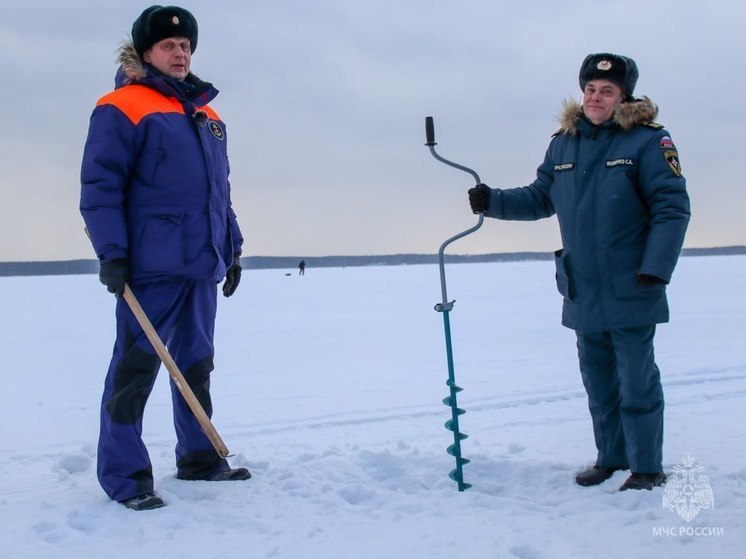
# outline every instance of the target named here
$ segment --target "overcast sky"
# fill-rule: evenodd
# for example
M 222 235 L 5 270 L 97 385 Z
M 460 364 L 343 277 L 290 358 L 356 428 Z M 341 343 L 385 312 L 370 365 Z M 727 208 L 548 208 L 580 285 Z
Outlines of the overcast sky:
M 746 3 L 740 0 L 683 1 L 485 0 L 227 0 L 190 0 L 179 3 L 193 12 L 200 26 L 199 44 L 192 61 L 192 71 L 222 91 L 212 105 L 227 123 L 233 203 L 246 239 L 244 255 L 308 256 L 407 253 L 435 253 L 444 239 L 476 222 L 465 196 L 472 177 L 435 161 L 424 145 L 424 119 L 434 116 L 439 154 L 475 169 L 489 186 L 522 186 L 532 181 L 553 132 L 562 100 L 581 97 L 576 75 L 586 53 L 612 51 L 635 58 L 641 71 L 636 94 L 649 96 L 660 108 L 659 121 L 667 127 L 677 145 L 692 200 L 693 215 L 685 247 L 746 245 L 744 166 Z M 113 87 L 116 51 L 147 2 L 90 0 L 0 1 L 0 41 L 4 130 L 0 138 L 0 261 L 59 260 L 93 257 L 78 209 L 80 161 L 90 114 L 97 99 Z M 554 218 L 534 223 L 487 221 L 483 229 L 451 246 L 449 253 L 549 251 L 561 246 Z

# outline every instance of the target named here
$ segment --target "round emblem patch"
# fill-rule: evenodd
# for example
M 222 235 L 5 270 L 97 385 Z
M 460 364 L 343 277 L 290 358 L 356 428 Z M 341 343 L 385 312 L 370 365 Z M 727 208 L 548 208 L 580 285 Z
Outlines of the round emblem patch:
M 175 25 L 179 25 L 180 21 L 178 17 L 177 16 L 173 16 L 172 19 L 172 24 Z
M 219 140 L 224 140 L 224 132 L 222 128 L 218 123 L 214 121 L 210 121 L 208 126 L 212 134 Z

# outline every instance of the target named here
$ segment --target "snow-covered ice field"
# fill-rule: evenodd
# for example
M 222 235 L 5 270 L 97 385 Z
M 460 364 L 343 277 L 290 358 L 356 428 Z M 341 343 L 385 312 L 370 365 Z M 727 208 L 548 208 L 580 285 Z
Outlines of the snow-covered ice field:
M 220 558 L 518 558 L 741 558 L 746 545 L 746 256 L 682 257 L 669 289 L 672 323 L 659 326 L 656 349 L 666 397 L 665 466 L 670 473 L 689 454 L 708 478 L 715 506 L 702 510 L 690 521 L 663 506 L 664 490 L 617 492 L 627 473 L 618 473 L 601 487 L 581 488 L 573 483 L 574 474 L 595 459 L 590 419 L 576 361 L 574 334 L 560 325 L 561 299 L 555 288 L 551 261 L 447 265 L 449 297 L 457 299 L 451 318 L 457 383 L 461 384 L 463 455 L 473 461 L 463 469 L 472 488 L 460 494 L 447 475 L 455 464 L 445 450 L 453 435 L 442 426 L 451 412 L 441 401 L 448 391 L 442 316 L 432 308 L 441 299 L 437 265 L 308 269 L 304 278 L 281 270 L 247 270 L 233 299 L 220 298 L 213 379 L 214 424 L 233 453 L 232 464 L 247 466 L 255 476 L 249 482 L 217 483 L 176 481 L 168 377 L 163 368 L 146 411 L 144 436 L 153 461 L 157 490 L 169 505 L 156 511 L 133 512 L 107 499 L 94 477 L 99 398 L 114 338 L 113 299 L 94 275 L 0 278 L 0 368 L 0 556 L 7 559 L 95 557 Z

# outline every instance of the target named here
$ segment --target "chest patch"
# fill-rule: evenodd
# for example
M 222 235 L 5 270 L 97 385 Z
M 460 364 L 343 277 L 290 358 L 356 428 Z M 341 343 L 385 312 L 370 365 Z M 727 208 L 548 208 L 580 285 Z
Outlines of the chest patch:
M 634 166 L 634 160 L 629 158 L 619 158 L 615 159 L 606 161 L 606 167 L 615 167 L 620 165 L 625 166 Z
M 212 134 L 219 140 L 223 140 L 225 136 L 222 127 L 218 123 L 214 121 L 210 121 L 208 126 Z
M 554 172 L 569 171 L 573 169 L 574 169 L 574 163 L 560 163 L 562 164 L 558 164 L 554 165 Z

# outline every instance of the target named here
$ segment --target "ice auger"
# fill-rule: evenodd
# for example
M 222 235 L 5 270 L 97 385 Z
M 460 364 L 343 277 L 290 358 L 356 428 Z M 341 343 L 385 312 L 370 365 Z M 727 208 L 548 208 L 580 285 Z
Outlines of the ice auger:
M 443 313 L 448 370 L 448 379 L 446 383 L 450 391 L 449 396 L 443 399 L 443 403 L 451 408 L 451 418 L 445 424 L 445 428 L 453 432 L 454 443 L 448 447 L 447 452 L 455 458 L 456 468 L 450 472 L 449 477 L 458 483 L 458 491 L 463 491 L 472 486 L 463 480 L 463 465 L 469 463 L 468 459 L 461 457 L 461 441 L 467 438 L 466 434 L 460 432 L 459 425 L 459 416 L 464 414 L 465 410 L 458 407 L 457 400 L 457 393 L 463 390 L 455 381 L 449 314 L 456 300 L 448 302 L 446 285 L 444 255 L 444 251 L 449 244 L 472 233 L 481 227 L 485 216 L 480 213 L 477 224 L 470 228 L 449 238 L 441 244 L 439 251 L 439 264 L 442 301 L 435 305 L 435 311 Z M 477 174 L 473 170 L 445 159 L 436 153 L 435 149 L 433 117 L 427 116 L 426 121 L 426 143 L 431 153 L 438 161 L 466 172 L 472 175 L 478 185 L 482 182 Z

